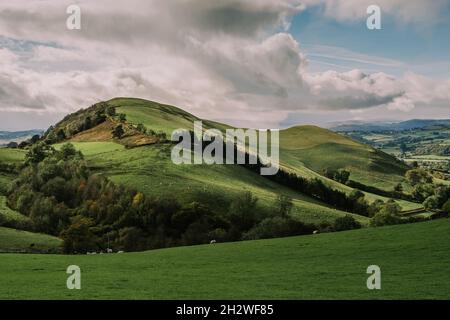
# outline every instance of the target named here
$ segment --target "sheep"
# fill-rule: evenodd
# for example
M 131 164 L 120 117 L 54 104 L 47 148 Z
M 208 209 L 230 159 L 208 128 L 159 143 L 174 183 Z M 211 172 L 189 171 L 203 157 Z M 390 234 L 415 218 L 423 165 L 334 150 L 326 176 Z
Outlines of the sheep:
M 116 253 L 120 253 L 118 254 L 123 253 L 124 253 L 124 251 L 119 251 Z
M 320 232 L 318 230 L 314 230 L 313 233 L 314 234 L 318 234 Z
M 216 240 L 212 240 L 211 239 L 210 244 L 215 244 L 216 242 Z
M 107 253 L 113 253 L 113 250 L 109 248 L 107 248 Z

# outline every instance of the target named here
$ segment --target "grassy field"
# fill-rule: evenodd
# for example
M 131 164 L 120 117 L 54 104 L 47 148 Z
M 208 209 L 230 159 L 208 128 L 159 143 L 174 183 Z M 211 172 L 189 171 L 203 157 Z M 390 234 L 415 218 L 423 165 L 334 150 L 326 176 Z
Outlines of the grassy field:
M 165 249 L 136 253 L 68 256 L 62 255 L 36 255 L 2 254 L 0 260 L 0 299 L 236 299 L 450 299 L 449 249 L 450 218 L 421 223 L 308 236 Z M 81 267 L 81 290 L 66 290 L 66 268 L 73 264 Z M 374 264 L 381 267 L 381 290 L 368 290 L 366 286 L 366 267 Z
M 12 229 L 8 228 L 0 227 L 0 252 L 10 252 L 27 253 L 34 252 L 45 253 L 50 252 L 55 253 L 60 252 L 59 247 L 61 244 L 61 240 L 55 237 L 47 235 Z M 2 254 L 0 256 L 0 260 L 6 256 Z M 4 276 L 3 274 L 0 278 L 1 280 Z
M 0 148 L 0 162 L 17 163 L 18 163 L 22 162 L 25 156 L 25 151 L 20 149 Z

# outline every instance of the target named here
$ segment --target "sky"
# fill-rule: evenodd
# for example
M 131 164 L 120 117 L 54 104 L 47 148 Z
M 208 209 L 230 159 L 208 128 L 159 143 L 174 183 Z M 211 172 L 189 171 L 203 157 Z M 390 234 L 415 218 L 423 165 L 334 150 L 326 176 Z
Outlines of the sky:
M 117 96 L 138 97 L 178 106 L 200 117 L 243 127 L 276 128 L 302 124 L 315 124 L 325 126 L 341 121 L 398 121 L 416 118 L 450 118 L 450 0 L 171 0 L 130 0 L 124 1 L 90 0 L 66 1 L 0 0 L 0 130 L 45 129 L 68 113 Z M 368 6 L 374 4 L 381 8 L 381 30 L 368 30 L 366 23 Z M 75 3 L 81 9 L 81 30 L 67 29 L 67 7 Z

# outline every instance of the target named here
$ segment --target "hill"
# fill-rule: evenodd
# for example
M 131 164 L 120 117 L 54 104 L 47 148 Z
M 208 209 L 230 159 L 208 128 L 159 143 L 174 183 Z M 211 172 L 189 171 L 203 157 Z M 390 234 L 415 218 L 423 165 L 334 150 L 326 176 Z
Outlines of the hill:
M 318 173 L 322 173 L 327 169 L 331 170 L 346 169 L 351 173 L 350 179 L 363 184 L 377 187 L 388 190 L 392 190 L 396 184 L 402 181 L 404 174 L 408 168 L 407 166 L 392 156 L 344 136 L 325 129 L 314 126 L 298 126 L 281 131 L 280 138 L 281 151 L 280 151 L 282 163 L 295 170 L 300 167 L 304 166 Z
M 331 127 L 331 130 L 341 132 L 349 132 L 353 131 L 368 132 L 399 131 L 418 129 L 434 126 L 442 126 L 440 125 L 449 126 L 450 124 L 450 119 L 413 119 L 408 121 L 390 123 L 392 122 L 358 122 L 342 123 Z
M 40 135 L 44 132 L 41 130 L 27 130 L 23 131 L 0 131 L 0 146 L 2 146 L 6 145 L 10 142 L 15 142 L 20 143 L 20 142 L 28 139 L 35 135 Z
M 60 246 L 62 242 L 59 238 L 47 235 L 18 230 L 2 227 L 0 227 L 0 253 L 54 253 L 60 252 Z M 5 256 L 2 254 L 2 258 Z
M 0 261 L 0 299 L 215 299 L 450 299 L 449 285 L 450 277 L 448 272 L 450 243 L 448 237 L 450 230 L 450 218 L 430 222 L 297 237 L 175 248 L 136 253 L 67 256 L 63 255 L 35 255 L 3 254 Z M 80 266 L 82 274 L 82 290 L 66 290 L 65 285 L 67 277 L 64 268 L 74 264 Z M 374 264 L 381 267 L 381 290 L 368 290 L 366 286 L 366 268 Z
M 280 131 L 280 161 L 283 168 L 308 178 L 318 178 L 334 188 L 347 192 L 351 192 L 351 188 L 323 177 L 323 170 L 328 168 L 333 169 L 348 169 L 351 173 L 350 179 L 354 180 L 360 183 L 388 190 L 392 190 L 402 179 L 407 166 L 398 161 L 394 157 L 344 136 L 325 129 L 313 126 L 298 126 Z M 136 124 L 142 123 L 147 129 L 157 131 L 162 129 L 169 137 L 173 130 L 180 128 L 192 129 L 192 122 L 200 119 L 174 106 L 163 105 L 155 102 L 130 98 L 115 98 L 106 103 L 115 106 L 118 113 L 124 113 L 129 121 Z M 204 129 L 213 128 L 224 130 L 232 127 L 203 119 Z M 380 198 L 376 195 L 373 199 Z

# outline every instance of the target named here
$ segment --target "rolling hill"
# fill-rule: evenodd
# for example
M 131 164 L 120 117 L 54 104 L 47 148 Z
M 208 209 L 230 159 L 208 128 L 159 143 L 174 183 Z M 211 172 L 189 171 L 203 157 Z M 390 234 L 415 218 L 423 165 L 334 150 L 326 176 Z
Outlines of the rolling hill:
M 450 243 L 448 237 L 450 230 L 450 219 L 443 219 L 429 222 L 306 236 L 164 249 L 137 253 L 90 255 L 36 255 L 2 254 L 0 261 L 0 299 L 450 299 L 450 276 L 448 272 Z M 67 277 L 65 269 L 74 264 L 80 266 L 82 274 L 82 290 L 67 290 L 65 285 Z M 367 266 L 376 264 L 381 268 L 381 290 L 367 290 Z
M 179 108 L 141 99 L 127 98 L 116 98 L 76 112 L 67 116 L 48 131 L 45 138 L 49 143 L 58 140 L 71 141 L 76 148 L 83 152 L 90 167 L 96 172 L 107 176 L 115 182 L 129 186 L 148 195 L 160 197 L 170 195 L 183 203 L 194 201 L 200 201 L 225 211 L 232 199 L 246 190 L 257 196 L 261 205 L 268 209 L 272 209 L 278 194 L 290 195 L 294 204 L 292 215 L 307 223 L 333 222 L 347 213 L 332 207 L 316 199 L 276 183 L 240 166 L 232 165 L 174 165 L 170 158 L 171 143 L 159 143 L 161 139 L 143 134 L 136 129 L 138 124 L 142 124 L 153 132 L 163 132 L 170 136 L 173 130 L 180 128 L 192 129 L 193 121 L 201 119 Z M 313 126 L 297 126 L 280 131 L 280 152 L 282 169 L 307 178 L 317 178 L 333 188 L 350 193 L 353 189 L 321 175 L 324 169 L 348 169 L 351 173 L 350 178 L 361 183 L 389 189 L 401 180 L 406 167 L 390 156 L 346 137 L 328 130 Z M 115 117 L 108 117 L 103 113 L 112 105 L 116 114 L 124 114 L 127 122 L 121 122 L 126 132 L 121 139 L 113 138 L 111 132 L 118 122 Z M 0 162 L 18 163 L 23 160 L 24 150 L 0 150 Z M 203 119 L 204 129 L 215 128 L 223 131 L 231 126 Z M 398 200 L 404 210 L 421 208 L 420 204 Z M 377 199 L 387 200 L 387 198 L 366 192 L 366 196 L 369 201 Z M 358 215 L 353 215 L 363 226 L 368 224 L 369 218 Z M 0 178 L 8 181 L 12 178 L 2 174 Z M 221 203 L 207 203 L 214 198 Z M 59 148 L 62 143 L 56 143 L 54 147 Z

